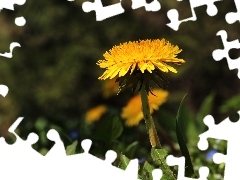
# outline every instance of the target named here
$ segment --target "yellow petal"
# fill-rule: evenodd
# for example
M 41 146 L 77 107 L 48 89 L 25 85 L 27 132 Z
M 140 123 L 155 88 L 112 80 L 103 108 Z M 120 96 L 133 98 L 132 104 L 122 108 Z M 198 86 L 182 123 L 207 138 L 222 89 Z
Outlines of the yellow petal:
M 119 77 L 123 76 L 127 73 L 131 66 L 131 64 L 127 64 L 123 65 L 123 66 L 120 71 L 119 73 Z
M 136 67 L 136 63 L 133 63 L 131 69 L 131 73 L 129 74 L 132 74 Z

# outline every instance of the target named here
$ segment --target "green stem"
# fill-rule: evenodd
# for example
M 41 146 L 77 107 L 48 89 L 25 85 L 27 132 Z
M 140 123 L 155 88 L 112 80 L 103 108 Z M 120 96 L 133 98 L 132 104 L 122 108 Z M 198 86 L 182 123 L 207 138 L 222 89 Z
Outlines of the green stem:
M 144 85 L 143 86 L 141 89 L 141 95 L 142 105 L 142 109 L 146 125 L 146 126 L 148 133 L 151 145 L 156 148 L 161 148 L 161 146 L 157 133 L 152 116 L 151 116 L 149 104 L 148 100 L 148 96 L 146 91 Z

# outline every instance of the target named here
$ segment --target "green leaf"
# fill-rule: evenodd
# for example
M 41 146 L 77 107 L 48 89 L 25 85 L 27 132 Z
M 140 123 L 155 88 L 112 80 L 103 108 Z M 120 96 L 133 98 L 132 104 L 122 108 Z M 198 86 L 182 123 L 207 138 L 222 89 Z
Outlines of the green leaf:
M 195 116 L 195 115 L 190 112 L 189 109 L 186 105 L 182 104 L 181 108 L 181 112 L 180 119 L 183 119 L 184 121 L 179 121 L 178 120 L 180 127 L 184 127 L 184 130 L 183 128 L 181 129 L 182 131 L 183 136 L 186 143 L 186 144 L 195 146 L 198 142 L 199 141 L 199 137 L 198 137 L 200 133 L 202 133 L 203 132 L 199 130 L 199 126 L 196 125 Z M 174 126 L 176 131 L 176 116 L 175 118 L 175 124 Z
M 179 120 L 180 118 L 180 112 L 182 105 L 183 101 L 187 95 L 188 94 L 186 94 L 181 101 L 177 114 L 176 119 L 176 132 L 178 141 L 182 154 L 185 158 L 186 174 L 186 176 L 190 177 L 194 176 L 194 172 L 193 167 L 189 153 L 189 152 L 186 145 L 183 134 L 181 128 Z
M 146 161 L 145 162 L 144 164 L 140 175 L 142 180 L 152 180 L 153 176 L 152 178 L 152 171 L 155 169 L 154 166 L 153 166 Z
M 101 123 L 96 131 L 93 135 L 92 137 L 97 140 L 101 140 L 105 142 L 109 142 L 113 141 L 119 137 L 122 133 L 123 129 L 123 126 L 121 121 L 119 117 L 114 115 L 112 115 L 107 119 L 101 122 Z
M 234 112 L 238 111 L 240 106 L 240 95 L 235 95 L 237 96 L 234 96 L 226 101 L 225 103 L 224 101 L 224 104 L 220 106 L 219 111 L 222 113 L 226 113 L 231 111 Z
M 155 169 L 154 166 L 153 166 L 146 161 L 145 162 L 143 168 L 143 170 L 148 171 L 146 172 L 153 173 L 151 172 Z
M 47 148 L 44 148 L 40 149 L 39 153 L 40 151 L 40 155 L 41 153 L 44 157 L 48 152 L 49 150 Z
M 215 93 L 211 92 L 213 93 L 211 93 L 204 99 L 196 116 L 197 124 L 198 122 L 198 127 L 200 128 L 201 132 L 203 132 L 205 127 L 205 126 L 202 122 L 204 117 L 209 114 L 211 113 L 214 99 L 215 95 Z M 202 124 L 201 126 L 199 125 Z
M 140 142 L 136 141 L 127 146 L 125 150 L 125 154 L 129 155 L 128 156 L 128 157 L 132 157 L 136 151 L 138 147 L 139 143 Z
M 46 119 L 42 118 L 38 118 L 36 122 L 35 123 L 35 127 L 38 131 L 42 131 L 46 128 L 47 124 L 48 124 Z
M 39 137 L 41 143 L 44 145 L 46 145 L 50 142 L 49 141 L 46 136 L 46 131 L 42 131 L 38 133 L 40 134 L 39 135 L 40 139 Z
M 130 161 L 130 159 L 129 159 L 125 156 L 126 155 L 120 154 L 120 162 L 118 166 L 119 168 L 125 170 L 127 167 Z
M 66 147 L 66 153 L 67 155 L 71 155 L 76 154 L 76 148 L 78 144 L 78 141 L 77 140 L 75 141 L 70 145 Z
M 163 176 L 161 180 L 176 180 L 176 178 L 173 173 L 169 166 L 168 166 L 166 162 L 166 158 L 168 154 L 168 152 L 166 150 L 162 149 L 158 149 L 152 148 L 151 151 L 151 155 L 153 159 L 154 162 L 158 165 L 159 165 L 160 168 L 163 172 Z

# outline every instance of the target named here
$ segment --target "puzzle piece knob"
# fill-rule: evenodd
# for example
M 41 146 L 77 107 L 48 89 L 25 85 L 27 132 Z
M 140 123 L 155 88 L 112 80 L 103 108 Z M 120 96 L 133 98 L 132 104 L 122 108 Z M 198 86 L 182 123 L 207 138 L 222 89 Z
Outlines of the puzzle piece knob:
M 205 116 L 203 120 L 204 124 L 208 126 L 209 128 L 214 126 L 215 124 L 215 123 L 214 119 L 212 115 L 208 115 L 206 116 Z
M 226 14 L 225 18 L 228 24 L 234 24 L 232 23 L 236 22 L 236 13 L 230 13 Z
M 200 137 L 200 139 L 197 145 L 199 146 L 197 147 L 201 150 L 206 150 L 208 147 L 208 142 L 206 138 L 204 137 Z
M 216 49 L 218 50 L 214 50 L 212 54 L 213 57 L 215 61 L 219 61 L 224 58 L 225 54 L 224 56 L 225 51 L 220 49 Z
M 88 153 L 92 144 L 92 141 L 90 139 L 86 139 L 82 141 L 81 144 L 82 147 L 84 151 L 84 153 Z
M 30 133 L 28 136 L 26 141 L 30 144 L 33 144 L 37 142 L 39 138 L 37 134 L 33 133 Z
M 170 21 L 171 22 L 167 24 L 169 27 L 176 31 L 178 30 L 180 23 L 180 21 L 178 21 L 179 17 L 179 14 L 177 10 L 176 9 L 172 9 L 168 11 L 167 14 L 168 17 Z
M 111 164 L 112 163 L 114 162 L 117 157 L 117 153 L 114 151 L 110 150 L 106 152 L 105 157 L 105 161 Z
M 92 5 L 94 3 L 88 2 L 84 2 L 82 5 L 82 7 L 83 11 L 88 13 L 89 12 L 95 10 L 94 6 L 93 8 Z
M 8 94 L 9 88 L 5 85 L 0 85 L 0 95 L 2 95 L 4 97 Z
M 217 7 L 213 4 L 209 4 L 207 8 L 207 14 L 210 16 L 215 16 L 218 12 L 218 11 Z
M 54 129 L 50 129 L 47 134 L 47 138 L 52 141 L 55 141 L 60 139 L 58 132 Z
M 160 180 L 162 176 L 163 175 L 162 170 L 158 169 L 154 169 L 152 172 L 153 180 Z
M 213 162 L 217 164 L 219 164 L 223 162 L 225 162 L 226 158 L 226 155 L 219 153 L 215 153 L 213 156 Z
M 167 164 L 170 166 L 178 165 L 180 161 L 184 161 L 185 158 L 183 157 L 175 157 L 172 155 L 168 155 L 166 159 Z
M 17 3 L 18 5 L 22 5 L 27 1 L 25 0 L 18 0 Z
M 199 173 L 200 177 L 199 180 L 207 180 L 207 178 L 209 174 L 209 168 L 204 166 L 205 167 L 200 167 L 199 169 Z

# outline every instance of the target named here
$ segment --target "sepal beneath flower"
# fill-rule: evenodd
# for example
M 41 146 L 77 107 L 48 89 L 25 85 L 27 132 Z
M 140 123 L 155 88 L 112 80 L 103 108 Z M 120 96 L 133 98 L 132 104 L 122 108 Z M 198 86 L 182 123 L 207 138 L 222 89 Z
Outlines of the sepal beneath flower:
M 119 89 L 118 93 L 123 89 L 128 88 L 126 87 L 132 86 L 132 91 L 134 95 L 137 91 L 140 91 L 143 86 L 148 94 L 149 94 L 149 92 L 154 95 L 152 91 L 151 83 L 153 82 L 155 84 L 160 88 L 165 89 L 167 88 L 168 81 L 168 77 L 164 75 L 163 74 L 160 70 L 159 70 L 156 69 L 152 71 L 152 73 L 147 72 L 143 73 L 139 70 L 135 70 L 132 72 L 128 71 L 126 75 L 124 76 L 118 77 L 115 81 L 119 83 Z

